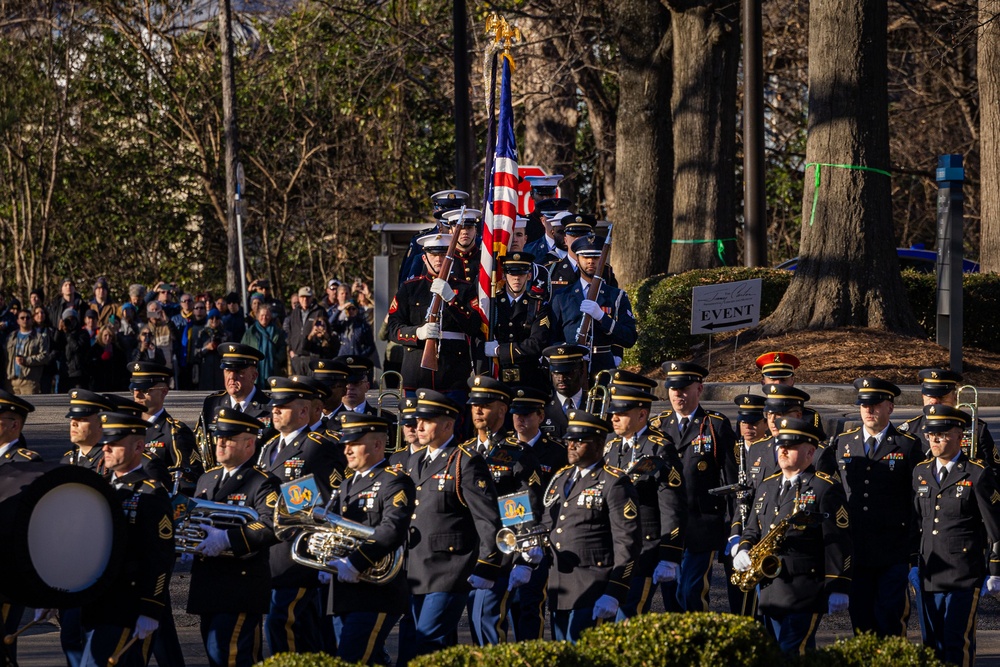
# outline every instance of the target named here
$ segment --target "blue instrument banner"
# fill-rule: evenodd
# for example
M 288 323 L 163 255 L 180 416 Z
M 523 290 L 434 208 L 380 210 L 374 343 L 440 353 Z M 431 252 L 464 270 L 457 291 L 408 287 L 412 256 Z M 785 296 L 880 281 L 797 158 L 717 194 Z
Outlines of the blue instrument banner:
M 308 475 L 281 485 L 281 493 L 290 514 L 309 509 L 319 502 L 320 495 L 313 475 Z
M 533 517 L 528 491 L 498 497 L 498 504 L 503 526 L 508 527 L 532 521 Z

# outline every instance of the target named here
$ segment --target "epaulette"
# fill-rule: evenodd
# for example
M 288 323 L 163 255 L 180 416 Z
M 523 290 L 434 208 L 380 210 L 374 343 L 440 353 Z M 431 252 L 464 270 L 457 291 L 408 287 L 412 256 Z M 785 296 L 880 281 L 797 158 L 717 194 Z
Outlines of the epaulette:
M 467 456 L 471 458 L 473 456 L 473 452 L 471 452 L 467 449 L 465 445 L 467 443 L 464 443 L 457 446 L 458 449 Z
M 603 467 L 605 471 L 614 477 L 617 478 L 625 474 L 625 472 L 618 468 L 605 464 Z
M 409 284 L 415 282 L 419 282 L 423 280 L 424 280 L 424 274 L 414 276 L 404 282 L 403 284 Z
M 224 396 L 227 393 L 225 389 L 223 389 L 216 392 L 211 393 L 205 398 L 212 398 Z
M 271 436 L 271 439 L 264 443 L 265 448 L 266 447 L 276 440 L 281 437 L 281 433 L 275 433 L 275 434 Z
M 171 416 L 164 417 L 167 422 L 173 425 L 180 426 L 185 426 L 184 422 L 176 418 Z
M 857 432 L 862 428 L 859 426 L 852 429 L 845 431 L 837 435 L 838 439 L 840 436 L 852 434 Z
M 774 436 L 768 435 L 750 443 L 751 447 L 757 444 L 767 441 L 771 440 Z
M 342 432 L 329 429 L 325 429 L 323 433 L 328 438 L 335 441 L 339 441 L 342 436 Z
M 568 465 L 561 468 L 554 473 L 553 478 L 561 473 L 574 467 L 573 465 Z
M 270 476 L 269 474 L 259 468 L 255 465 L 250 467 L 250 469 L 255 472 L 256 472 L 265 478 L 269 478 Z
M 656 418 L 661 419 L 663 419 L 669 417 L 674 414 L 672 409 L 668 409 L 658 414 Z
M 985 469 L 985 465 L 980 461 L 976 459 L 966 458 L 967 462 L 973 465 L 975 465 L 983 469 Z
M 166 487 L 162 483 L 157 480 L 145 479 L 139 489 L 140 491 L 148 493 L 154 491 L 162 489 L 166 492 Z M 151 491 L 147 491 L 144 487 L 146 487 L 148 486 Z
M 32 459 L 33 456 L 40 456 L 31 450 L 24 448 L 18 448 L 15 453 L 26 459 Z
M 773 479 L 782 475 L 783 473 L 779 471 L 765 478 L 762 482 L 769 481 L 767 480 Z
M 725 415 L 719 412 L 710 410 L 705 410 L 706 416 L 713 417 L 717 419 L 726 419 Z
M 917 466 L 929 466 L 934 463 L 935 459 L 934 457 L 930 457 L 932 458 L 925 459 L 925 460 L 918 463 Z
M 476 438 L 471 438 L 461 443 L 460 444 L 461 447 L 466 447 L 473 446 L 478 443 L 478 439 Z
M 222 468 L 223 467 L 221 464 L 213 467 L 205 471 L 206 473 L 213 472 Z
M 64 458 L 66 456 L 69 456 L 75 453 L 76 450 L 75 449 L 71 449 L 69 450 L 63 454 Z
M 400 471 L 393 466 L 386 466 L 383 470 L 394 476 L 398 476 Z
M 671 442 L 669 439 L 662 435 L 652 434 L 647 435 L 648 440 L 659 446 L 665 446 Z
M 815 471 L 814 476 L 819 479 L 820 479 L 832 485 L 837 482 L 828 474 L 820 471 Z
M 510 444 L 513 445 L 519 445 L 520 441 L 516 434 L 508 436 L 505 440 L 505 442 Z
M 316 431 L 311 431 L 307 433 L 307 438 L 318 444 L 323 444 L 325 441 L 323 434 Z

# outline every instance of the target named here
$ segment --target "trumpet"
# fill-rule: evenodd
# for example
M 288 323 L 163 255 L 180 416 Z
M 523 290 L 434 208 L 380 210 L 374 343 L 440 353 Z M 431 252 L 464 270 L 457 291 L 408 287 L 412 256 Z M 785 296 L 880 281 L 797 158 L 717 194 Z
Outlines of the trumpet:
M 381 375 L 378 382 L 378 395 L 376 401 L 377 415 L 382 417 L 384 409 L 383 404 L 386 397 L 396 397 L 396 408 L 397 406 L 395 437 L 390 444 L 391 446 L 386 448 L 386 455 L 394 453 L 402 447 L 403 439 L 401 417 L 403 405 L 403 379 L 400 373 L 393 371 L 384 371 Z M 391 376 L 397 379 L 397 389 L 392 389 L 387 386 L 387 378 Z
M 336 569 L 327 564 L 331 560 L 348 556 L 374 535 L 374 528 L 348 520 L 323 508 L 316 507 L 293 514 L 289 514 L 283 498 L 279 498 L 275 511 L 274 532 L 280 539 L 292 541 L 291 554 L 293 561 L 307 567 L 329 573 L 336 573 Z M 385 556 L 371 567 L 361 572 L 359 578 L 363 582 L 375 584 L 386 584 L 397 576 L 403 565 L 403 548 L 401 544 L 394 552 Z
M 251 508 L 198 499 L 191 498 L 185 500 L 186 506 L 178 506 L 179 512 L 175 513 L 174 536 L 176 553 L 196 553 L 197 548 L 207 536 L 206 526 L 211 526 L 218 529 L 225 530 L 244 527 L 259 520 L 259 514 Z M 227 550 L 220 555 L 232 557 L 233 553 Z
M 956 409 L 965 409 L 969 411 L 971 418 L 971 427 L 963 431 L 961 443 L 961 448 L 968 458 L 973 459 L 978 459 L 978 439 L 977 435 L 978 427 L 978 391 L 976 387 L 971 385 L 965 385 L 958 388 L 956 395 Z M 969 392 L 972 396 L 972 401 L 962 402 L 962 392 Z
M 496 537 L 496 546 L 502 554 L 525 553 L 534 547 L 545 548 L 550 546 L 549 531 L 540 526 L 525 532 L 516 532 L 508 527 L 501 528 Z

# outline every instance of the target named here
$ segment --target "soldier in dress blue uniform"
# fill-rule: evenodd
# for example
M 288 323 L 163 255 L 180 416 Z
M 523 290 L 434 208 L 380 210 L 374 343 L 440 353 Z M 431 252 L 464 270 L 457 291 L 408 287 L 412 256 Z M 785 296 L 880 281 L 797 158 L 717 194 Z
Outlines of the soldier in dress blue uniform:
M 374 529 L 374 533 L 353 552 L 328 564 L 337 571 L 332 587 L 334 620 L 337 637 L 338 657 L 349 663 L 381 664 L 385 641 L 392 629 L 409 607 L 409 589 L 406 572 L 401 570 L 389 580 L 379 584 L 366 582 L 360 579 L 362 573 L 403 547 L 407 541 L 415 497 L 414 483 L 406 474 L 390 466 L 385 456 L 391 420 L 366 414 L 348 413 L 341 416 L 342 432 L 348 463 L 352 471 L 340 485 L 333 501 L 343 518 Z
M 912 470 L 924 458 L 919 442 L 908 434 L 899 432 L 890 421 L 895 399 L 901 392 L 895 384 L 873 377 L 864 377 L 854 381 L 862 426 L 840 434 L 822 452 L 817 469 L 841 481 L 849 501 L 855 567 L 852 576 L 850 615 L 855 633 L 872 632 L 880 636 L 905 636 L 909 612 L 907 576 L 914 555 L 910 539 L 913 511 Z
M 923 405 L 945 405 L 956 408 L 958 402 L 957 389 L 964 379 L 961 374 L 945 369 L 924 369 L 918 372 L 918 378 L 921 382 L 921 395 Z M 975 434 L 975 452 L 971 452 L 972 440 L 972 428 L 964 434 L 963 449 L 970 458 L 977 459 L 990 466 L 996 476 L 1000 471 L 1000 454 L 997 450 L 995 442 L 985 421 L 977 418 L 977 424 Z M 925 417 L 921 414 L 901 424 L 898 430 L 911 434 L 921 441 L 924 454 L 930 456 L 929 442 L 923 428 Z
M 584 630 L 601 622 L 615 619 L 619 609 L 626 599 L 642 544 L 638 495 L 630 479 L 622 470 L 606 465 L 603 459 L 605 441 L 611 425 L 605 420 L 582 410 L 571 410 L 565 436 L 569 465 L 554 476 L 545 493 L 543 526 L 549 531 L 550 553 L 553 564 L 549 572 L 548 593 L 552 615 L 551 624 L 554 640 L 576 642 Z M 536 547 L 526 555 L 531 562 L 541 560 L 542 550 Z
M 324 499 L 328 500 L 331 488 L 342 480 L 344 469 L 337 466 L 343 455 L 322 436 L 310 430 L 310 408 L 317 391 L 310 385 L 287 378 L 271 377 L 268 381 L 272 414 L 271 424 L 278 433 L 262 447 L 257 467 L 275 476 L 283 483 L 313 474 Z M 293 562 L 289 542 L 281 542 L 270 549 L 272 585 L 270 608 L 264 626 L 271 652 L 311 652 L 322 650 L 321 611 L 318 571 Z
M 811 514 L 788 529 L 780 549 L 775 555 L 781 559 L 782 567 L 776 578 L 762 580 L 759 587 L 760 608 L 766 622 L 784 653 L 801 653 L 814 647 L 819 620 L 825 612 L 833 614 L 848 608 L 851 575 L 852 547 L 850 535 L 850 515 L 844 490 L 834 478 L 815 470 L 813 462 L 821 433 L 809 420 L 786 418 L 778 423 L 779 460 L 780 472 L 768 477 L 757 490 L 752 513 L 745 527 L 733 567 L 742 573 L 751 566 L 750 550 L 768 537 L 769 532 L 800 508 Z
M 484 342 L 484 356 L 498 360 L 501 369 L 500 378 L 508 384 L 545 384 L 546 376 L 541 367 L 541 353 L 549 343 L 551 322 L 545 290 L 536 284 L 529 285 L 534 264 L 533 256 L 524 252 L 512 252 L 501 258 L 505 278 L 499 294 L 494 298 L 493 329 L 493 340 Z
M 265 426 L 258 439 L 258 449 L 276 433 L 271 426 L 271 412 L 268 406 L 270 398 L 266 392 L 257 389 L 256 385 L 259 375 L 257 365 L 263 358 L 262 353 L 252 346 L 236 343 L 224 343 L 218 348 L 221 355 L 220 366 L 223 370 L 225 389 L 207 396 L 203 404 L 202 419 L 206 428 L 210 426 L 211 420 L 217 413 L 219 408 L 227 407 L 239 410 L 248 414 L 261 421 Z
M 170 582 L 170 572 L 175 558 L 172 515 L 167 489 L 159 482 L 149 477 L 142 466 L 147 421 L 131 415 L 111 412 L 100 414 L 105 467 L 111 472 L 110 481 L 125 513 L 126 525 L 123 563 L 116 577 L 101 596 L 82 608 L 82 622 L 87 634 L 82 663 L 83 667 L 104 667 L 111 656 L 124 647 L 132 636 L 138 640 L 116 663 L 124 667 L 141 666 L 148 662 L 155 632 L 165 616 L 172 614 L 167 593 Z
M 502 557 L 494 542 L 501 525 L 494 481 L 485 460 L 478 454 L 458 444 L 454 434 L 455 421 L 461 410 L 460 406 L 440 392 L 421 388 L 416 391 L 417 432 L 421 448 L 409 456 L 403 467 L 415 482 L 416 506 L 410 527 L 408 573 L 412 594 L 411 606 L 416 638 L 412 644 L 401 645 L 398 664 L 406 664 L 411 656 L 429 653 L 455 643 L 458 623 L 471 589 L 490 589 L 501 573 Z
M 971 426 L 971 415 L 948 405 L 928 405 L 923 408 L 924 430 L 930 442 L 931 458 L 916 465 L 912 477 L 919 534 L 919 557 L 917 562 L 920 581 L 923 643 L 934 650 L 937 657 L 944 662 L 965 666 L 974 665 L 976 646 L 976 616 L 981 595 L 1000 593 L 1000 492 L 994 473 L 981 462 L 969 459 L 962 449 L 963 432 Z
M 268 612 L 271 587 L 268 549 L 278 541 L 273 532 L 273 517 L 279 491 L 278 479 L 255 467 L 256 441 L 263 424 L 253 417 L 230 408 L 220 408 L 212 420 L 215 459 L 219 465 L 205 472 L 196 483 L 193 498 L 249 509 L 257 513 L 257 519 L 247 521 L 245 525 L 224 529 L 208 525 L 205 529 L 207 535 L 198 547 L 192 566 L 187 612 L 201 616 L 201 631 L 210 667 L 249 667 L 262 659 L 260 640 L 263 614 Z
M 628 349 L 635 344 L 637 338 L 635 321 L 627 294 L 622 290 L 602 281 L 596 300 L 586 298 L 603 248 L 589 238 L 581 238 L 572 245 L 578 257 L 580 272 L 579 279 L 553 294 L 551 303 L 553 343 L 574 343 L 584 315 L 590 315 L 592 319 L 590 331 L 591 339 L 591 354 L 590 373 L 595 374 L 602 370 L 615 368 L 619 362 L 611 349 L 614 344 Z
M 469 201 L 469 194 L 459 190 L 446 190 L 432 194 L 430 198 L 432 205 L 436 231 L 447 234 L 447 225 L 442 222 L 442 216 L 449 211 L 459 209 Z M 406 253 L 401 262 L 398 281 L 398 285 L 402 285 L 406 281 L 418 276 L 423 272 L 423 248 L 419 243 L 419 239 L 430 231 L 435 231 L 426 229 L 419 232 L 412 237 Z M 429 222 L 427 228 L 432 227 Z
M 573 246 L 578 241 L 582 239 L 588 239 L 599 247 L 603 247 L 604 240 L 595 238 L 596 219 L 593 215 L 566 213 L 555 217 L 562 228 L 564 241 L 567 251 L 563 257 L 549 263 L 550 288 L 553 293 L 566 286 L 574 283 L 580 278 L 579 261 L 579 254 Z M 607 263 L 603 273 L 603 277 L 608 285 L 618 288 L 618 284 L 611 266 Z
M 619 610 L 618 617 L 624 619 L 649 611 L 655 586 L 675 580 L 682 557 L 686 511 L 680 460 L 673 443 L 666 435 L 649 427 L 648 422 L 655 396 L 638 388 L 612 384 L 609 390 L 610 399 L 608 409 L 614 433 L 605 446 L 605 462 L 612 467 L 625 470 L 636 488 L 642 534 L 642 548 L 631 580 L 628 598 Z M 651 461 L 657 465 L 648 466 Z
M 545 419 L 541 429 L 549 436 L 558 439 L 564 434 L 568 420 L 567 415 L 569 411 L 586 406 L 589 352 L 585 347 L 573 344 L 551 346 L 544 349 L 542 353 L 548 364 L 551 379 L 552 395 L 545 408 Z

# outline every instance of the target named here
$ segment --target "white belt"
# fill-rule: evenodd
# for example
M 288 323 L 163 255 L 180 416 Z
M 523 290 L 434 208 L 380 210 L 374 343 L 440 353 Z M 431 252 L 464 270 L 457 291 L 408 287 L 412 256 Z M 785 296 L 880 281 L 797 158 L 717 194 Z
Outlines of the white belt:
M 440 337 L 441 339 L 446 340 L 457 340 L 466 341 L 466 335 L 458 332 L 446 331 L 442 331 Z

